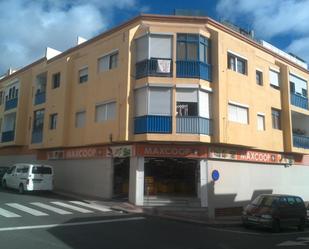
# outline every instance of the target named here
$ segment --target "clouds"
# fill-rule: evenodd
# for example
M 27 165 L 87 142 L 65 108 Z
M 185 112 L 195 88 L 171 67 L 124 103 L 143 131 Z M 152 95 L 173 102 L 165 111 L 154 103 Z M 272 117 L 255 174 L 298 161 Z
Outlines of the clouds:
M 0 74 L 6 71 L 10 65 L 14 68 L 26 65 L 43 56 L 45 47 L 49 46 L 59 50 L 65 50 L 73 46 L 78 35 L 88 38 L 90 38 L 99 33 L 111 25 L 114 18 L 114 14 L 116 10 L 123 9 L 138 10 L 138 5 L 136 0 L 59 0 L 14 0 L 10 1 L 0 0 Z
M 292 37 L 292 43 L 286 47 L 287 50 L 297 54 L 306 59 L 309 63 L 309 45 L 308 41 L 309 37 L 309 29 L 308 25 L 309 21 L 309 0 L 273 0 L 269 1 L 251 0 L 220 0 L 217 5 L 217 11 L 221 17 L 240 22 L 244 19 L 252 25 L 252 27 L 260 37 L 267 40 L 279 37 Z

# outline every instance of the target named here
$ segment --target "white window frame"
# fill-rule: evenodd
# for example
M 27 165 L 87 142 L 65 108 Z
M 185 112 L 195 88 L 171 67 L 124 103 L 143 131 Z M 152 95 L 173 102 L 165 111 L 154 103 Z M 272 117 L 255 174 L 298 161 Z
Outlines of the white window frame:
M 280 71 L 276 70 L 272 68 L 269 68 L 269 83 L 271 87 L 276 88 L 280 88 Z M 272 82 L 271 81 L 271 73 L 274 73 L 278 75 L 278 83 L 276 84 Z
M 97 60 L 97 64 L 98 72 L 100 73 L 104 72 L 117 68 L 119 64 L 119 50 L 117 49 L 115 50 L 109 52 L 109 53 L 101 55 Z M 116 54 L 117 54 L 117 61 L 116 66 L 117 67 L 111 68 L 111 59 L 110 57 Z M 107 58 L 108 62 L 108 68 L 101 68 L 100 65 L 100 61 L 104 59 L 105 58 Z
M 227 68 L 233 71 L 237 72 L 241 74 L 246 75 L 248 74 L 248 60 L 247 58 L 240 55 L 236 53 L 229 50 L 227 52 Z M 238 59 L 240 59 L 244 61 L 244 67 L 245 71 L 244 73 L 240 71 L 239 70 L 237 65 Z M 232 56 L 234 60 L 234 67 L 236 68 L 230 68 L 230 59 L 229 61 L 230 56 Z
M 265 131 L 266 130 L 265 121 L 265 114 L 263 113 L 257 113 L 257 130 L 260 131 Z M 263 119 L 263 125 L 262 129 L 260 128 L 259 123 L 259 117 L 262 117 Z
M 117 103 L 114 99 L 113 101 L 110 101 L 96 104 L 95 109 L 95 121 L 96 123 L 100 123 L 110 121 L 115 120 L 116 116 L 117 108 Z M 107 115 L 109 111 L 108 107 L 112 104 L 114 104 L 114 112 L 112 117 L 110 117 Z M 97 108 L 99 108 L 102 107 L 103 109 L 104 116 L 101 118 L 103 119 L 99 119 L 97 111 L 98 111 Z

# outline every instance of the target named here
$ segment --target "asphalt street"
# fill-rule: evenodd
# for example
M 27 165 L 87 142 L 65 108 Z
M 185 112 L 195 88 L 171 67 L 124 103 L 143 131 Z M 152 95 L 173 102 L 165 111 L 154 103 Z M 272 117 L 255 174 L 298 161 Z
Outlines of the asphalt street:
M 45 193 L 20 195 L 13 191 L 6 191 L 0 190 L 0 249 L 52 249 L 56 248 L 67 249 L 96 249 L 100 248 L 115 249 L 147 248 L 152 249 L 232 249 L 237 248 L 250 249 L 261 248 L 266 249 L 279 248 L 289 248 L 302 249 L 309 248 L 309 230 L 302 232 L 292 229 L 287 229 L 278 234 L 274 234 L 267 230 L 257 229 L 247 230 L 241 227 L 233 227 L 217 228 L 199 224 L 189 223 L 148 216 L 127 214 L 114 211 L 107 207 L 93 205 L 81 200 L 76 200 L 58 195 Z

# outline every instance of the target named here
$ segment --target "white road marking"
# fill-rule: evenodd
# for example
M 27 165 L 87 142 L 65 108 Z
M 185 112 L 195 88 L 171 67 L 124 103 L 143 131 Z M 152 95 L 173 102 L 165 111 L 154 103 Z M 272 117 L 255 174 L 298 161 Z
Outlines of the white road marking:
M 47 210 L 63 215 L 71 214 L 73 213 L 59 208 L 57 208 L 43 203 L 37 202 L 32 202 L 31 204 Z
M 89 204 L 91 203 L 87 203 L 79 201 L 70 201 L 70 203 L 71 203 L 82 206 L 92 209 L 98 210 L 104 212 L 108 212 L 112 210 L 108 208 L 104 206 L 103 206 L 93 203 Z
M 45 213 L 28 207 L 17 203 L 6 203 L 6 205 L 7 205 L 14 208 L 30 214 L 36 216 L 47 216 L 49 215 Z
M 143 217 L 131 217 L 129 218 L 124 218 L 107 220 L 103 220 L 84 222 L 67 223 L 61 224 L 55 224 L 43 225 L 31 226 L 11 227 L 0 228 L 0 232 L 8 231 L 23 230 L 37 229 L 50 228 L 61 227 L 74 226 L 89 225 L 94 224 L 111 223 L 116 222 L 120 222 L 133 221 L 146 219 Z
M 0 216 L 3 216 L 7 218 L 11 218 L 22 217 L 19 215 L 4 209 L 0 208 Z
M 85 213 L 92 213 L 94 212 L 83 208 L 77 207 L 66 203 L 60 202 L 50 202 L 56 205 L 64 207 L 70 209 L 74 210 L 78 212 Z

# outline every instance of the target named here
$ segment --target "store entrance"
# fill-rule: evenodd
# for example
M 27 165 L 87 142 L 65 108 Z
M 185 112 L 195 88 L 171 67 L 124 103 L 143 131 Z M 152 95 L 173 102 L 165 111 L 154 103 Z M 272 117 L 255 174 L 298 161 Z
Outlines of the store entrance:
M 113 197 L 118 198 L 126 198 L 128 197 L 129 187 L 129 174 L 130 162 L 129 158 L 114 158 L 113 162 L 114 168 L 113 187 Z
M 176 196 L 197 197 L 197 181 L 198 177 L 197 162 L 196 160 L 180 158 L 145 158 L 145 196 L 155 195 L 160 196 L 160 195 L 171 196 Z

